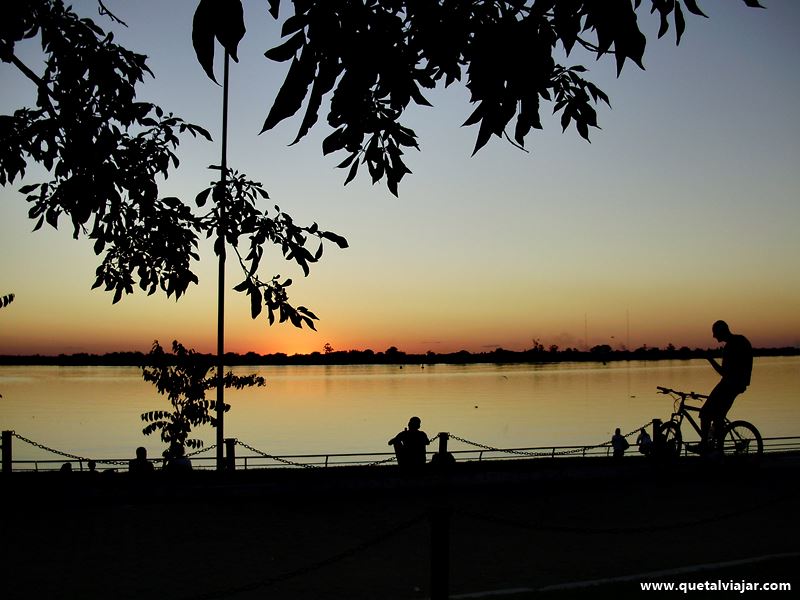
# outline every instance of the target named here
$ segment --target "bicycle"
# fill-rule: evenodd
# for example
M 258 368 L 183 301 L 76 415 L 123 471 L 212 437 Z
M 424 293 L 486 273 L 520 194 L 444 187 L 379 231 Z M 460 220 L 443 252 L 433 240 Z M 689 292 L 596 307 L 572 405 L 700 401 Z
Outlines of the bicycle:
M 674 410 L 670 420 L 663 423 L 658 432 L 661 444 L 667 456 L 679 457 L 683 440 L 681 427 L 686 420 L 700 437 L 701 429 L 690 413 L 700 411 L 700 407 L 685 404 L 687 400 L 705 400 L 709 396 L 691 392 L 684 392 L 657 386 L 659 393 L 672 395 L 675 399 Z M 724 456 L 760 456 L 763 452 L 763 442 L 761 434 L 753 424 L 743 420 L 731 421 L 725 418 L 724 433 L 722 437 L 722 452 Z M 714 424 L 709 435 L 709 443 L 712 453 L 717 442 L 717 437 L 714 433 Z

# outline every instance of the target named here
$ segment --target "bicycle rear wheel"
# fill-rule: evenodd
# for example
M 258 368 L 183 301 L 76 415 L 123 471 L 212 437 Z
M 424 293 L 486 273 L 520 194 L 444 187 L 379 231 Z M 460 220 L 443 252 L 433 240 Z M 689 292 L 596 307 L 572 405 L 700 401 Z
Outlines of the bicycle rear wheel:
M 759 432 L 755 426 L 748 422 L 739 420 L 731 422 L 726 426 L 723 444 L 723 451 L 726 456 L 760 456 L 763 452 L 763 441 Z
M 680 457 L 682 444 L 682 435 L 680 429 L 676 423 L 672 421 L 667 421 L 661 425 L 659 432 L 659 436 L 661 440 L 661 445 L 657 450 L 664 456 L 672 458 Z

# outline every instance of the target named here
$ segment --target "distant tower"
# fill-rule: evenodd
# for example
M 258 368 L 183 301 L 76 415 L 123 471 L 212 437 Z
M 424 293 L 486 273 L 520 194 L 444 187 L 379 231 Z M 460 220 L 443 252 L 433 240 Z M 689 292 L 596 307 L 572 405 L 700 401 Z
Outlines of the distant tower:
M 588 341 L 588 318 L 586 313 L 585 312 L 584 327 L 584 334 L 585 350 L 587 351 L 589 350 Z
M 626 346 L 629 351 L 631 349 L 630 344 L 630 330 L 629 311 L 630 310 L 626 309 Z

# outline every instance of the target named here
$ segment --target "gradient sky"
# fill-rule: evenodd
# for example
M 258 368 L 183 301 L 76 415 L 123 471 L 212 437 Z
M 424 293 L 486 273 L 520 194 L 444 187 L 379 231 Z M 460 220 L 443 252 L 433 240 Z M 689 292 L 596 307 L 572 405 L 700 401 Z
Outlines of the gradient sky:
M 711 346 L 710 324 L 720 317 L 758 346 L 800 345 L 800 121 L 796 108 L 800 92 L 800 1 L 764 0 L 767 10 L 747 9 L 742 2 L 700 2 L 711 19 L 689 18 L 682 45 L 675 47 L 673 31 L 657 41 L 658 18 L 641 10 L 640 21 L 649 38 L 644 72 L 629 63 L 617 80 L 612 60 L 598 62 L 576 52 L 565 62 L 590 67 L 589 77 L 610 95 L 612 108 L 599 108 L 600 130 L 591 131 L 591 145 L 551 119 L 528 139 L 529 155 L 498 139 L 470 158 L 477 130 L 459 126 L 471 112 L 464 89 L 455 86 L 428 95 L 435 108 L 411 108 L 405 121 L 419 134 L 422 151 L 407 154 L 412 173 L 401 182 L 399 200 L 364 176 L 343 188 L 345 172 L 334 168 L 343 157 L 322 157 L 320 142 L 329 131 L 323 122 L 302 143 L 289 147 L 300 121 L 286 122 L 268 134 L 257 136 L 287 66 L 270 63 L 262 54 L 279 40 L 263 0 L 244 0 L 248 31 L 232 68 L 229 164 L 265 184 L 274 202 L 302 223 L 315 222 L 348 238 L 350 249 L 329 248 L 306 280 L 275 251 L 262 273 L 293 276 L 292 302 L 310 307 L 320 318 L 317 333 L 250 320 L 248 299 L 230 290 L 227 299 L 227 350 L 241 352 L 312 352 L 329 342 L 336 350 L 397 347 L 409 352 L 530 348 L 532 340 L 582 348 L 585 344 Z M 155 338 L 165 345 L 174 339 L 205 352 L 215 349 L 216 262 L 209 246 L 201 246 L 200 281 L 181 301 L 135 294 L 112 307 L 112 295 L 91 288 L 97 263 L 88 240 L 72 241 L 70 225 L 33 233 L 19 182 L 0 190 L 0 294 L 15 293 L 16 301 L 0 312 L 0 354 L 147 351 Z M 74 1 L 76 10 L 116 33 L 116 40 L 148 56 L 156 78 L 147 81 L 139 96 L 206 128 L 219 140 L 221 92 L 198 66 L 190 43 L 194 2 L 105 0 L 110 9 L 129 24 L 128 30 L 97 16 L 95 1 Z M 219 162 L 219 144 L 187 139 L 180 148 L 181 168 L 164 183 L 161 193 L 189 200 L 214 177 L 205 167 Z M 0 110 L 5 114 L 33 100 L 34 88 L 8 64 L 0 64 Z M 37 65 L 36 45 L 20 48 L 25 62 Z M 228 288 L 242 280 L 237 265 L 228 265 Z M 44 180 L 33 168 L 24 183 Z

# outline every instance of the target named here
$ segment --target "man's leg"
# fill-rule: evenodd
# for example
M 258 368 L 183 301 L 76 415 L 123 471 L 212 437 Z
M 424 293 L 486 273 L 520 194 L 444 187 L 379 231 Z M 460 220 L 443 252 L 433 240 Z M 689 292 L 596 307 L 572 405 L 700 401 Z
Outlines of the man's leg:
M 700 411 L 701 431 L 701 448 L 704 449 L 714 445 L 720 448 L 724 435 L 725 417 L 730 409 L 737 394 L 729 385 L 721 380 L 712 391 Z M 713 423 L 714 427 L 714 440 L 709 439 L 709 435 Z
M 710 444 L 709 436 L 712 424 L 720 418 L 721 406 L 724 402 L 724 398 L 726 394 L 726 387 L 721 380 L 710 393 L 707 399 L 699 411 L 701 436 L 700 445 L 700 450 L 705 450 Z
M 713 442 L 715 448 L 721 452 L 724 446 L 725 423 L 727 414 L 739 392 L 729 386 L 725 386 L 724 393 L 720 394 L 716 414 L 713 419 L 714 437 Z

